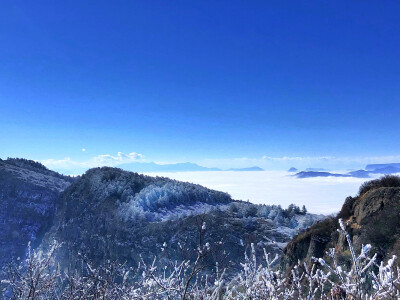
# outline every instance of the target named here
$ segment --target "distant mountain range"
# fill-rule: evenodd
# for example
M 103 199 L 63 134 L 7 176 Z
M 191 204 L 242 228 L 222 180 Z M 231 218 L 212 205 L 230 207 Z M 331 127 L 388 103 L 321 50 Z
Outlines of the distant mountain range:
M 320 172 L 327 171 L 326 169 L 322 168 L 308 168 L 304 171 L 311 172 Z
M 213 168 L 201 166 L 195 163 L 188 162 L 182 163 L 161 164 L 154 162 L 133 162 L 117 165 L 116 167 L 124 170 L 129 171 L 141 173 L 153 173 L 186 172 L 191 172 L 214 171 L 264 171 L 263 169 L 257 166 L 248 167 L 242 168 L 231 168 L 227 169 Z M 69 169 L 69 174 L 79 175 L 84 173 L 88 170 L 85 168 L 75 168 L 73 169 Z M 61 172 L 65 171 L 62 169 L 55 169 L 55 171 Z
M 130 171 L 141 173 L 158 172 L 178 172 L 199 171 L 221 171 L 221 169 L 204 167 L 197 164 L 188 162 L 184 163 L 164 164 L 158 164 L 154 162 L 136 162 L 134 163 L 124 164 L 117 166 L 120 168 L 125 170 Z
M 298 178 L 304 178 L 321 177 L 351 177 L 350 175 L 346 174 L 341 174 L 326 172 L 308 171 L 301 171 L 303 172 L 299 172 L 294 175 L 295 176 Z
M 263 171 L 265 170 L 257 166 L 252 166 L 254 167 L 242 168 L 233 168 L 227 170 L 229 171 Z
M 135 163 L 124 164 L 117 166 L 121 169 L 140 173 L 166 172 L 187 172 L 210 171 L 233 171 L 237 172 L 260 171 L 265 171 L 261 167 L 256 166 L 241 168 L 233 168 L 225 169 L 204 167 L 194 163 L 188 162 L 184 163 L 164 164 L 160 164 L 153 162 L 133 162 Z M 343 177 L 366 178 L 370 178 L 372 174 L 389 174 L 400 173 L 400 163 L 389 163 L 385 164 L 372 164 L 368 165 L 363 169 L 350 171 L 346 173 L 333 173 L 325 169 L 316 167 L 311 167 L 299 172 L 298 168 L 292 167 L 287 171 L 292 173 L 297 172 L 294 176 L 300 178 L 323 177 Z
M 365 167 L 366 170 L 369 171 L 374 171 L 383 169 L 388 168 L 393 168 L 399 171 L 396 172 L 400 172 L 400 163 L 387 163 L 385 164 L 370 164 Z
M 319 171 L 324 169 L 313 168 L 309 168 L 304 171 L 299 172 L 294 175 L 298 178 L 302 178 L 325 177 L 343 177 L 366 178 L 371 178 L 370 174 L 393 174 L 400 173 L 400 163 L 389 163 L 387 164 L 371 164 L 366 166 L 364 171 L 363 169 L 351 171 L 343 174 L 341 173 L 333 173 L 326 171 Z M 294 172 L 290 170 L 295 168 L 291 168 L 288 172 Z
M 195 163 L 188 162 L 184 163 L 164 164 L 160 164 L 153 162 L 136 162 L 134 163 L 124 164 L 117 166 L 124 170 L 136 172 L 140 173 L 163 172 L 186 172 L 209 171 L 223 171 L 222 169 L 216 168 L 210 168 L 201 166 Z M 257 166 L 242 168 L 232 168 L 226 170 L 228 171 L 263 171 L 263 169 Z

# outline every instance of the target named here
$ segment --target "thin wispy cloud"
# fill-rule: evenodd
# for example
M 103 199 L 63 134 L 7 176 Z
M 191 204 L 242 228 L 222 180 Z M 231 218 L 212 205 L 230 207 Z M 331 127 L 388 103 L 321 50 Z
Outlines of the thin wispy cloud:
M 114 167 L 123 164 L 127 164 L 135 162 L 143 161 L 144 158 L 143 155 L 135 152 L 133 152 L 126 154 L 122 152 L 118 152 L 117 155 L 103 154 L 95 156 L 85 161 L 78 161 L 74 160 L 69 157 L 62 159 L 48 159 L 40 161 L 46 166 L 51 169 L 62 170 L 67 170 L 84 169 L 103 166 L 107 166 Z

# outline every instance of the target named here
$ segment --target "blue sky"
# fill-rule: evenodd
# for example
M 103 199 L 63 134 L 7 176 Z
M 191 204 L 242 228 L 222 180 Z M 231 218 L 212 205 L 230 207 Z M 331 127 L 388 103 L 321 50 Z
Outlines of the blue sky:
M 353 159 L 353 163 L 396 159 L 400 154 L 400 58 L 400 1 L 32 1 L 4 0 L 0 5 L 0 157 L 15 156 L 39 160 L 92 161 L 101 154 L 119 158 L 118 153 L 140 153 L 144 160 L 164 162 L 192 161 L 207 165 L 242 165 L 263 162 L 263 156 L 281 159 L 285 157 L 315 160 L 322 157 L 334 158 L 332 163 Z

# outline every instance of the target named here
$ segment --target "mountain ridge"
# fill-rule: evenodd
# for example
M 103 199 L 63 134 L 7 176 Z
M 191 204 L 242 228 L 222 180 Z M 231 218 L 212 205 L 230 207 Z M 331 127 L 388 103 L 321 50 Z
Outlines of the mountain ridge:
M 78 260 L 79 253 L 84 253 L 92 260 L 100 263 L 106 259 L 126 261 L 131 265 L 139 264 L 141 257 L 149 261 L 159 254 L 164 243 L 169 243 L 175 254 L 171 254 L 171 259 L 178 259 L 179 250 L 178 244 L 187 243 L 193 248 L 197 242 L 198 226 L 199 219 L 208 224 L 206 240 L 214 242 L 223 238 L 224 242 L 221 251 L 227 253 L 232 268 L 240 267 L 238 258 L 242 256 L 244 249 L 252 243 L 256 243 L 273 253 L 280 253 L 281 249 L 297 231 L 305 228 L 323 217 L 303 212 L 293 204 L 287 209 L 283 209 L 279 206 L 258 205 L 232 199 L 228 194 L 206 188 L 196 184 L 182 182 L 163 177 L 153 177 L 109 167 L 95 168 L 76 178 L 61 175 L 29 161 L 17 161 L 10 162 L 0 161 L 0 189 L 1 219 L 9 226 L 0 232 L 0 263 L 3 265 L 13 257 L 24 256 L 28 242 L 32 242 L 33 247 L 47 248 L 54 240 L 64 243 L 60 252 L 60 263 L 65 266 Z
M 56 201 L 61 192 L 67 188 L 76 179 L 48 170 L 42 165 L 35 162 L 21 159 L 8 159 L 6 160 L 0 160 L 0 220 L 2 224 L 2 229 L 0 232 L 0 266 L 2 266 L 13 257 L 23 256 L 28 242 L 32 242 L 32 246 L 38 246 L 46 231 L 51 225 L 56 208 Z

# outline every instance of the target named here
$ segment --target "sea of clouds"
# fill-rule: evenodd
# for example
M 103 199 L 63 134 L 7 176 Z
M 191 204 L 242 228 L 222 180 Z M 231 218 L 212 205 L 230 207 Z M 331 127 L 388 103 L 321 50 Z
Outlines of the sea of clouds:
M 331 214 L 339 211 L 347 196 L 355 196 L 359 188 L 362 183 L 372 179 L 365 179 L 346 177 L 324 177 L 300 179 L 295 177 L 290 173 L 281 171 L 240 172 L 228 171 L 213 171 L 211 172 L 189 172 L 167 173 L 152 173 L 146 174 L 152 176 L 163 176 L 178 180 L 199 184 L 209 188 L 229 193 L 234 199 L 248 201 L 259 204 L 279 204 L 283 207 L 287 207 L 289 204 L 293 203 L 299 206 L 305 205 L 310 213 Z

